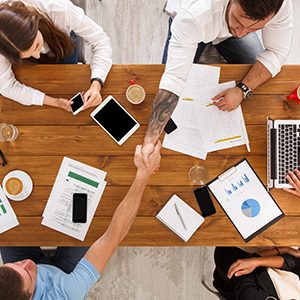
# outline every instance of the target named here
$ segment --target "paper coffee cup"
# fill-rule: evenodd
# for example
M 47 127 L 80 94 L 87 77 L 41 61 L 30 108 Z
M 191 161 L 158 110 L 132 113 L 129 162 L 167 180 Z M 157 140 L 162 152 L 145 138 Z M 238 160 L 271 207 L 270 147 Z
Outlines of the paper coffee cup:
M 143 102 L 145 98 L 146 94 L 144 88 L 141 86 L 137 84 L 133 84 L 129 86 L 126 91 L 126 97 L 129 102 L 133 104 L 139 104 Z

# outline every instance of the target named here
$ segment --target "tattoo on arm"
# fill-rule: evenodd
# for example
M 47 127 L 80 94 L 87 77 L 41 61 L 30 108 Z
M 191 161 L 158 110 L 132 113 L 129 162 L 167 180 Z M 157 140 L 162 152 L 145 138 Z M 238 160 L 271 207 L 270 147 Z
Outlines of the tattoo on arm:
M 160 135 L 166 124 L 170 118 L 178 102 L 179 97 L 173 93 L 165 90 L 160 89 L 157 94 L 154 101 L 153 106 L 152 112 L 150 117 L 148 126 L 145 138 L 145 142 L 149 142 L 156 143 Z

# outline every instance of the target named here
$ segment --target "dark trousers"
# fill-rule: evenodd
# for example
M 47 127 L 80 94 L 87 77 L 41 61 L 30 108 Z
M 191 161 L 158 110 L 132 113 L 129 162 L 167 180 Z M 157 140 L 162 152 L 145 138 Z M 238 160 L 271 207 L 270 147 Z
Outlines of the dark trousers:
M 225 40 L 214 46 L 218 51 L 225 59 L 228 63 L 233 64 L 251 64 L 255 63 L 256 59 L 264 50 L 264 49 L 256 33 L 254 32 L 248 34 L 242 38 L 236 38 L 232 37 Z M 167 60 L 169 44 L 172 35 L 171 30 L 171 25 L 173 20 L 171 17 L 169 20 L 169 28 L 165 45 L 162 61 L 163 64 L 165 64 Z M 194 63 L 197 63 L 201 55 L 208 44 L 202 42 L 198 44 L 194 59 Z
M 234 293 L 234 284 L 232 280 L 228 278 L 227 274 L 230 267 L 233 263 L 239 259 L 247 258 L 249 255 L 248 253 L 238 248 L 234 247 L 216 247 L 214 254 L 214 260 L 216 266 L 213 275 L 214 280 L 213 283 L 214 287 L 220 292 L 220 294 L 228 300 L 236 300 Z
M 30 259 L 37 264 L 47 264 L 55 266 L 67 273 L 72 272 L 75 267 L 90 247 L 58 247 L 53 256 L 46 256 L 43 252 L 40 247 L 1 247 L 1 253 L 2 259 L 4 263 L 12 263 L 26 259 Z

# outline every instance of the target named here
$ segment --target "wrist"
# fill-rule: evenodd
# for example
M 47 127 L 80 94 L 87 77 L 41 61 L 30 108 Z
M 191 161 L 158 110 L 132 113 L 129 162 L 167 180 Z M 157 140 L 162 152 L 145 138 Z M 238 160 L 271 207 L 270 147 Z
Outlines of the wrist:
M 59 107 L 59 99 L 57 98 L 51 97 L 47 95 L 45 95 L 43 103 L 45 105 L 56 107 Z
M 145 183 L 146 184 L 147 184 L 151 176 L 151 174 L 150 174 L 144 170 L 142 170 L 138 169 L 136 175 L 136 180 L 137 180 L 143 183 L 144 181 Z
M 101 87 L 102 87 L 99 81 L 95 80 L 93 82 L 92 80 L 91 87 L 91 88 L 95 88 L 99 90 L 99 93 L 101 91 Z

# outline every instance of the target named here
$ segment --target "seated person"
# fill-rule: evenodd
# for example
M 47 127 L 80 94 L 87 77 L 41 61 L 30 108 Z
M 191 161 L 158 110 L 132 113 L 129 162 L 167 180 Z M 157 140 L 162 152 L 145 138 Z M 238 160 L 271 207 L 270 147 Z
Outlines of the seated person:
M 49 96 L 42 92 L 27 86 L 17 81 L 10 64 L 18 64 L 29 60 L 35 63 L 77 63 L 79 54 L 78 36 L 82 37 L 84 41 L 90 45 L 92 50 L 91 65 L 91 86 L 84 94 L 85 108 L 98 105 L 102 101 L 100 92 L 103 84 L 112 65 L 110 40 L 102 28 L 85 15 L 84 11 L 80 8 L 76 6 L 69 0 L 48 0 L 6 1 L 0 0 L 0 94 L 24 105 L 47 105 L 59 107 L 69 111 L 71 110 L 69 100 L 61 98 L 54 98 Z
M 269 299 L 275 300 L 300 299 L 300 251 L 290 247 L 276 247 L 254 254 L 249 255 L 248 253 L 238 248 L 232 247 L 217 247 L 215 250 L 215 261 L 216 267 L 213 275 L 214 279 L 214 287 L 228 300 L 264 300 Z
M 77 300 L 84 299 L 90 289 L 99 278 L 110 258 L 127 234 L 135 218 L 139 208 L 143 193 L 152 174 L 158 170 L 160 162 L 160 144 L 158 144 L 150 158 L 148 167 L 142 161 L 141 145 L 137 146 L 135 154 L 134 162 L 137 168 L 136 176 L 127 194 L 114 213 L 111 223 L 106 231 L 89 249 L 72 247 L 58 248 L 55 255 L 51 258 L 44 257 L 39 247 L 32 248 L 28 247 L 2 247 L 1 251 L 4 263 L 0 268 L 0 300 L 59 299 Z

